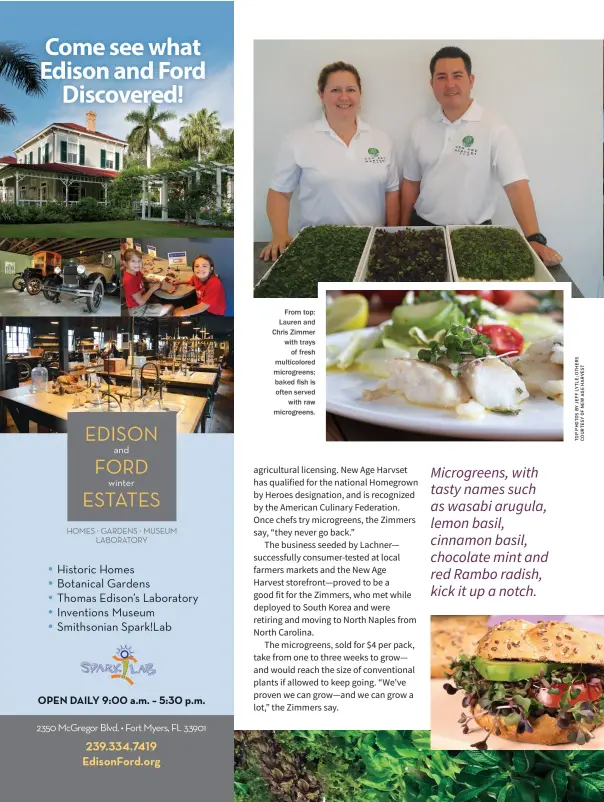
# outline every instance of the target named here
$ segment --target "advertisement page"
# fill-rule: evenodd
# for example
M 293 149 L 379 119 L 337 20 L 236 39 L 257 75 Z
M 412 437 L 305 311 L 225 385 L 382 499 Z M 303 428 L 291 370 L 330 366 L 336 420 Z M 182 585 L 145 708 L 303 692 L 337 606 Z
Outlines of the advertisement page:
M 519 4 L 459 9 L 374 3 L 366 8 L 309 0 L 303 5 L 265 0 L 0 1 L 0 633 L 5 653 L 0 685 L 0 798 L 9 802 L 102 802 L 117 795 L 139 802 L 604 802 L 604 613 L 600 587 L 603 304 L 603 18 L 582 0 L 571 17 Z

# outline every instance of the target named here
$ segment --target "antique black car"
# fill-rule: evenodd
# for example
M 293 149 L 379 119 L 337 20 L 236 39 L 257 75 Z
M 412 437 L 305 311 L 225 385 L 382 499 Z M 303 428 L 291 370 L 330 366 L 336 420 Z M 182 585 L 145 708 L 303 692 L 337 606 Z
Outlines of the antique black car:
M 77 259 L 66 259 L 60 268 L 55 268 L 54 274 L 47 277 L 44 283 L 43 290 L 44 297 L 50 301 L 60 302 L 62 294 L 71 295 L 74 299 L 84 298 L 89 312 L 97 312 L 102 304 L 105 294 L 120 295 L 120 276 L 116 261 L 111 255 L 104 254 L 101 263 L 87 264 Z
M 35 295 L 39 294 L 43 287 L 45 281 L 48 277 L 53 275 L 53 272 L 61 267 L 61 254 L 49 251 L 41 251 L 34 254 L 32 260 L 32 266 L 27 268 L 21 273 L 15 276 L 12 283 L 13 288 L 18 291 L 22 292 L 26 289 L 30 295 Z

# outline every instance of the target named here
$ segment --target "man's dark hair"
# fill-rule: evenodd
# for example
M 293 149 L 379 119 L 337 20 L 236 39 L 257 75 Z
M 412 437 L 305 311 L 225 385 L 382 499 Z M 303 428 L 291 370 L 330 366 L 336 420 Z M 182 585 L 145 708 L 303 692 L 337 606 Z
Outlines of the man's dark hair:
M 456 46 L 447 46 L 440 49 L 432 58 L 430 62 L 430 69 L 431 77 L 434 76 L 436 61 L 442 58 L 462 58 L 466 70 L 469 76 L 472 71 L 472 66 L 470 56 L 460 48 Z

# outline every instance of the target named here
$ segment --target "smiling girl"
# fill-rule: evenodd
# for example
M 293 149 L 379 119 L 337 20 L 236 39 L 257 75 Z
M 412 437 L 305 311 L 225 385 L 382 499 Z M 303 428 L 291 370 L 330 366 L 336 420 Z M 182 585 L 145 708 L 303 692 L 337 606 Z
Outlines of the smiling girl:
M 186 284 L 194 287 L 197 295 L 197 304 L 189 308 L 178 308 L 174 310 L 173 317 L 186 317 L 206 312 L 211 314 L 223 316 L 226 311 L 226 299 L 223 285 L 216 273 L 214 261 L 210 255 L 200 253 L 193 261 L 193 274 L 190 279 L 178 282 L 180 284 Z

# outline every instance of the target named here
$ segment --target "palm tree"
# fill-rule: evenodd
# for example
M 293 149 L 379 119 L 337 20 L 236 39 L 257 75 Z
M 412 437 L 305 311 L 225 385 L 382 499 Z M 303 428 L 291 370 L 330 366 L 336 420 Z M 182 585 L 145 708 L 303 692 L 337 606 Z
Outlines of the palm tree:
M 0 43 L 0 78 L 2 77 L 19 89 L 23 89 L 27 95 L 43 95 L 46 90 L 46 83 L 41 78 L 40 66 L 30 54 L 22 52 L 20 45 L 8 43 Z M 15 123 L 16 119 L 14 112 L 4 105 L 0 103 L 0 124 Z
M 162 150 L 164 155 L 176 162 L 181 161 L 193 161 L 195 158 L 195 148 L 186 147 L 180 138 L 176 139 L 171 138 L 166 142 L 165 142 Z
M 223 129 L 220 134 L 216 147 L 212 154 L 212 158 L 213 160 L 227 164 L 233 164 L 234 160 L 234 129 Z
M 168 135 L 162 124 L 176 117 L 175 113 L 166 111 L 157 113 L 157 103 L 151 103 L 146 112 L 132 111 L 125 118 L 126 122 L 136 124 L 127 137 L 127 142 L 134 152 L 146 152 L 147 167 L 151 168 L 151 133 L 155 134 L 164 144 L 168 139 Z
M 220 131 L 220 122 L 216 111 L 210 112 L 205 108 L 195 114 L 191 113 L 181 119 L 180 137 L 184 146 L 197 149 L 197 159 L 199 161 L 211 151 L 217 141 Z

